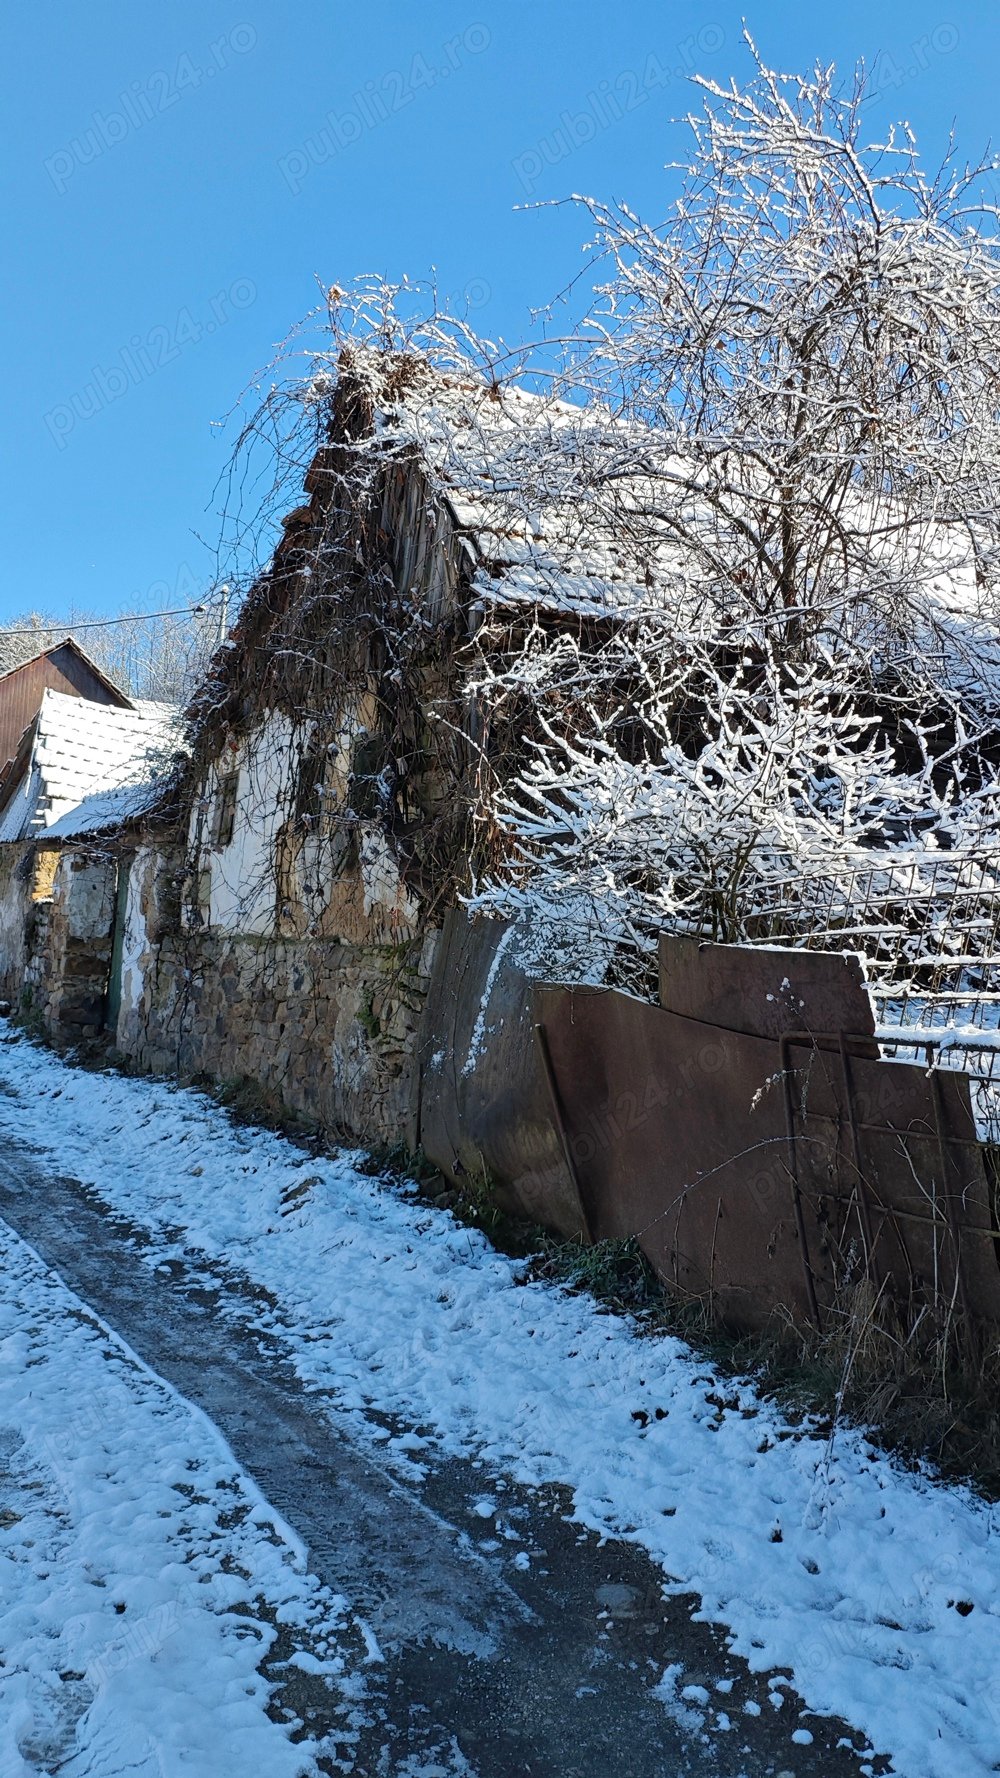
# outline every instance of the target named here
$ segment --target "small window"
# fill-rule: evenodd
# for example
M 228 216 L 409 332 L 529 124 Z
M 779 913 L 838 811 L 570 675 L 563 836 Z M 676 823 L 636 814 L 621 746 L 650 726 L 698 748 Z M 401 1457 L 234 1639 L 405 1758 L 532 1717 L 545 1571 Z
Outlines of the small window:
M 213 845 L 214 849 L 221 850 L 230 844 L 234 835 L 239 777 L 238 770 L 221 777 L 216 803 Z
M 324 812 L 324 795 L 326 775 L 326 752 L 310 751 L 300 756 L 296 790 L 295 815 L 300 827 L 307 832 L 319 828 Z

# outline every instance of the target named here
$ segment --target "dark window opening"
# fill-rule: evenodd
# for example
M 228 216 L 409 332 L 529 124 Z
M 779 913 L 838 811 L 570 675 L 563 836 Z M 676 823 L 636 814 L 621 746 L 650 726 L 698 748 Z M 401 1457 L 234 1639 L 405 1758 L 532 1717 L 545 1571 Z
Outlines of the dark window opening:
M 214 849 L 222 849 L 228 846 L 232 840 L 235 826 L 239 777 L 238 770 L 225 775 L 221 780 L 217 799 L 213 843 Z

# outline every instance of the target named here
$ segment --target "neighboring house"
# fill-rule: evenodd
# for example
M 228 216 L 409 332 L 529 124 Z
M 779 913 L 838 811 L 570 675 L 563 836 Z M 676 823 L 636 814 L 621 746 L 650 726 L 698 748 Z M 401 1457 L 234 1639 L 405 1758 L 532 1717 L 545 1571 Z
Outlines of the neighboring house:
M 105 675 L 74 640 L 66 638 L 63 642 L 48 648 L 0 676 L 0 785 L 17 752 L 22 737 L 37 715 L 44 693 L 49 690 L 107 707 L 127 709 L 132 707 L 130 698 Z
M 121 918 L 128 875 L 120 869 L 120 843 L 112 837 L 143 816 L 162 795 L 182 741 L 181 713 L 175 706 L 145 702 L 117 706 L 47 689 L 0 786 L 0 974 L 8 994 L 27 1012 L 37 1012 L 51 1032 L 76 1036 L 96 1031 L 117 1014 L 120 968 Z
M 115 826 L 124 816 L 136 813 L 144 791 L 149 792 L 180 743 L 180 721 L 177 707 L 161 703 L 128 701 L 117 707 L 47 689 L 42 692 L 39 710 L 22 735 L 0 785 L 0 842 L 26 838 L 59 825 L 58 838 Z

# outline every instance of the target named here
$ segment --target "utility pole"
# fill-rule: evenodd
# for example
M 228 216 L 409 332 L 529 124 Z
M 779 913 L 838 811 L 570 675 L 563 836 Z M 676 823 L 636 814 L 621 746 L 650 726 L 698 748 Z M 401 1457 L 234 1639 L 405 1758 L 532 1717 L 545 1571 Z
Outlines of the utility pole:
M 220 611 L 219 628 L 216 647 L 220 646 L 226 639 L 228 631 L 228 616 L 230 592 L 230 587 L 228 583 L 220 587 L 221 606 Z

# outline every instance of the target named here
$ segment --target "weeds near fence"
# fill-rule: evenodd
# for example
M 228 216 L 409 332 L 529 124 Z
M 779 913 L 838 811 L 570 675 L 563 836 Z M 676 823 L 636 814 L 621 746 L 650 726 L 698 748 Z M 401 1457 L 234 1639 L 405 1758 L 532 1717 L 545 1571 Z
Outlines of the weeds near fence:
M 315 1119 L 289 1106 L 277 1091 L 249 1076 L 241 1076 L 216 1082 L 207 1076 L 200 1076 L 190 1084 L 206 1092 L 231 1115 L 234 1121 L 246 1125 L 266 1128 L 299 1143 L 305 1142 L 321 1148 L 327 1146 L 330 1132 L 322 1132 Z
M 585 1245 L 577 1240 L 564 1240 L 506 1213 L 487 1173 L 450 1185 L 425 1157 L 410 1158 L 401 1147 L 372 1155 L 367 1171 L 417 1182 L 422 1198 L 482 1232 L 499 1251 L 526 1260 L 525 1282 L 548 1281 L 589 1296 L 608 1312 L 630 1317 L 643 1337 L 681 1339 L 725 1377 L 750 1380 L 804 1435 L 829 1439 L 842 1427 L 858 1428 L 910 1465 L 929 1461 L 942 1477 L 967 1482 L 988 1498 L 1000 1499 L 1000 1334 L 995 1328 L 926 1313 L 909 1332 L 883 1296 L 864 1280 L 843 1291 L 827 1312 L 823 1333 L 793 1324 L 790 1318 L 776 1313 L 763 1329 L 751 1332 L 726 1325 L 706 1300 L 680 1297 L 662 1281 L 634 1237 Z
M 867 1283 L 857 1284 L 832 1306 L 822 1333 L 793 1326 L 789 1319 L 777 1316 L 763 1330 L 751 1333 L 726 1327 L 703 1301 L 681 1300 L 662 1283 L 634 1238 L 601 1242 L 590 1248 L 544 1236 L 532 1258 L 529 1275 L 588 1293 L 611 1312 L 629 1315 L 647 1338 L 675 1336 L 693 1347 L 726 1376 L 748 1378 L 807 1433 L 828 1439 L 841 1426 L 857 1426 L 908 1463 L 930 1461 L 942 1476 L 966 1481 L 990 1498 L 1000 1498 L 1000 1337 L 995 1329 L 925 1315 L 907 1334 L 892 1310 Z

